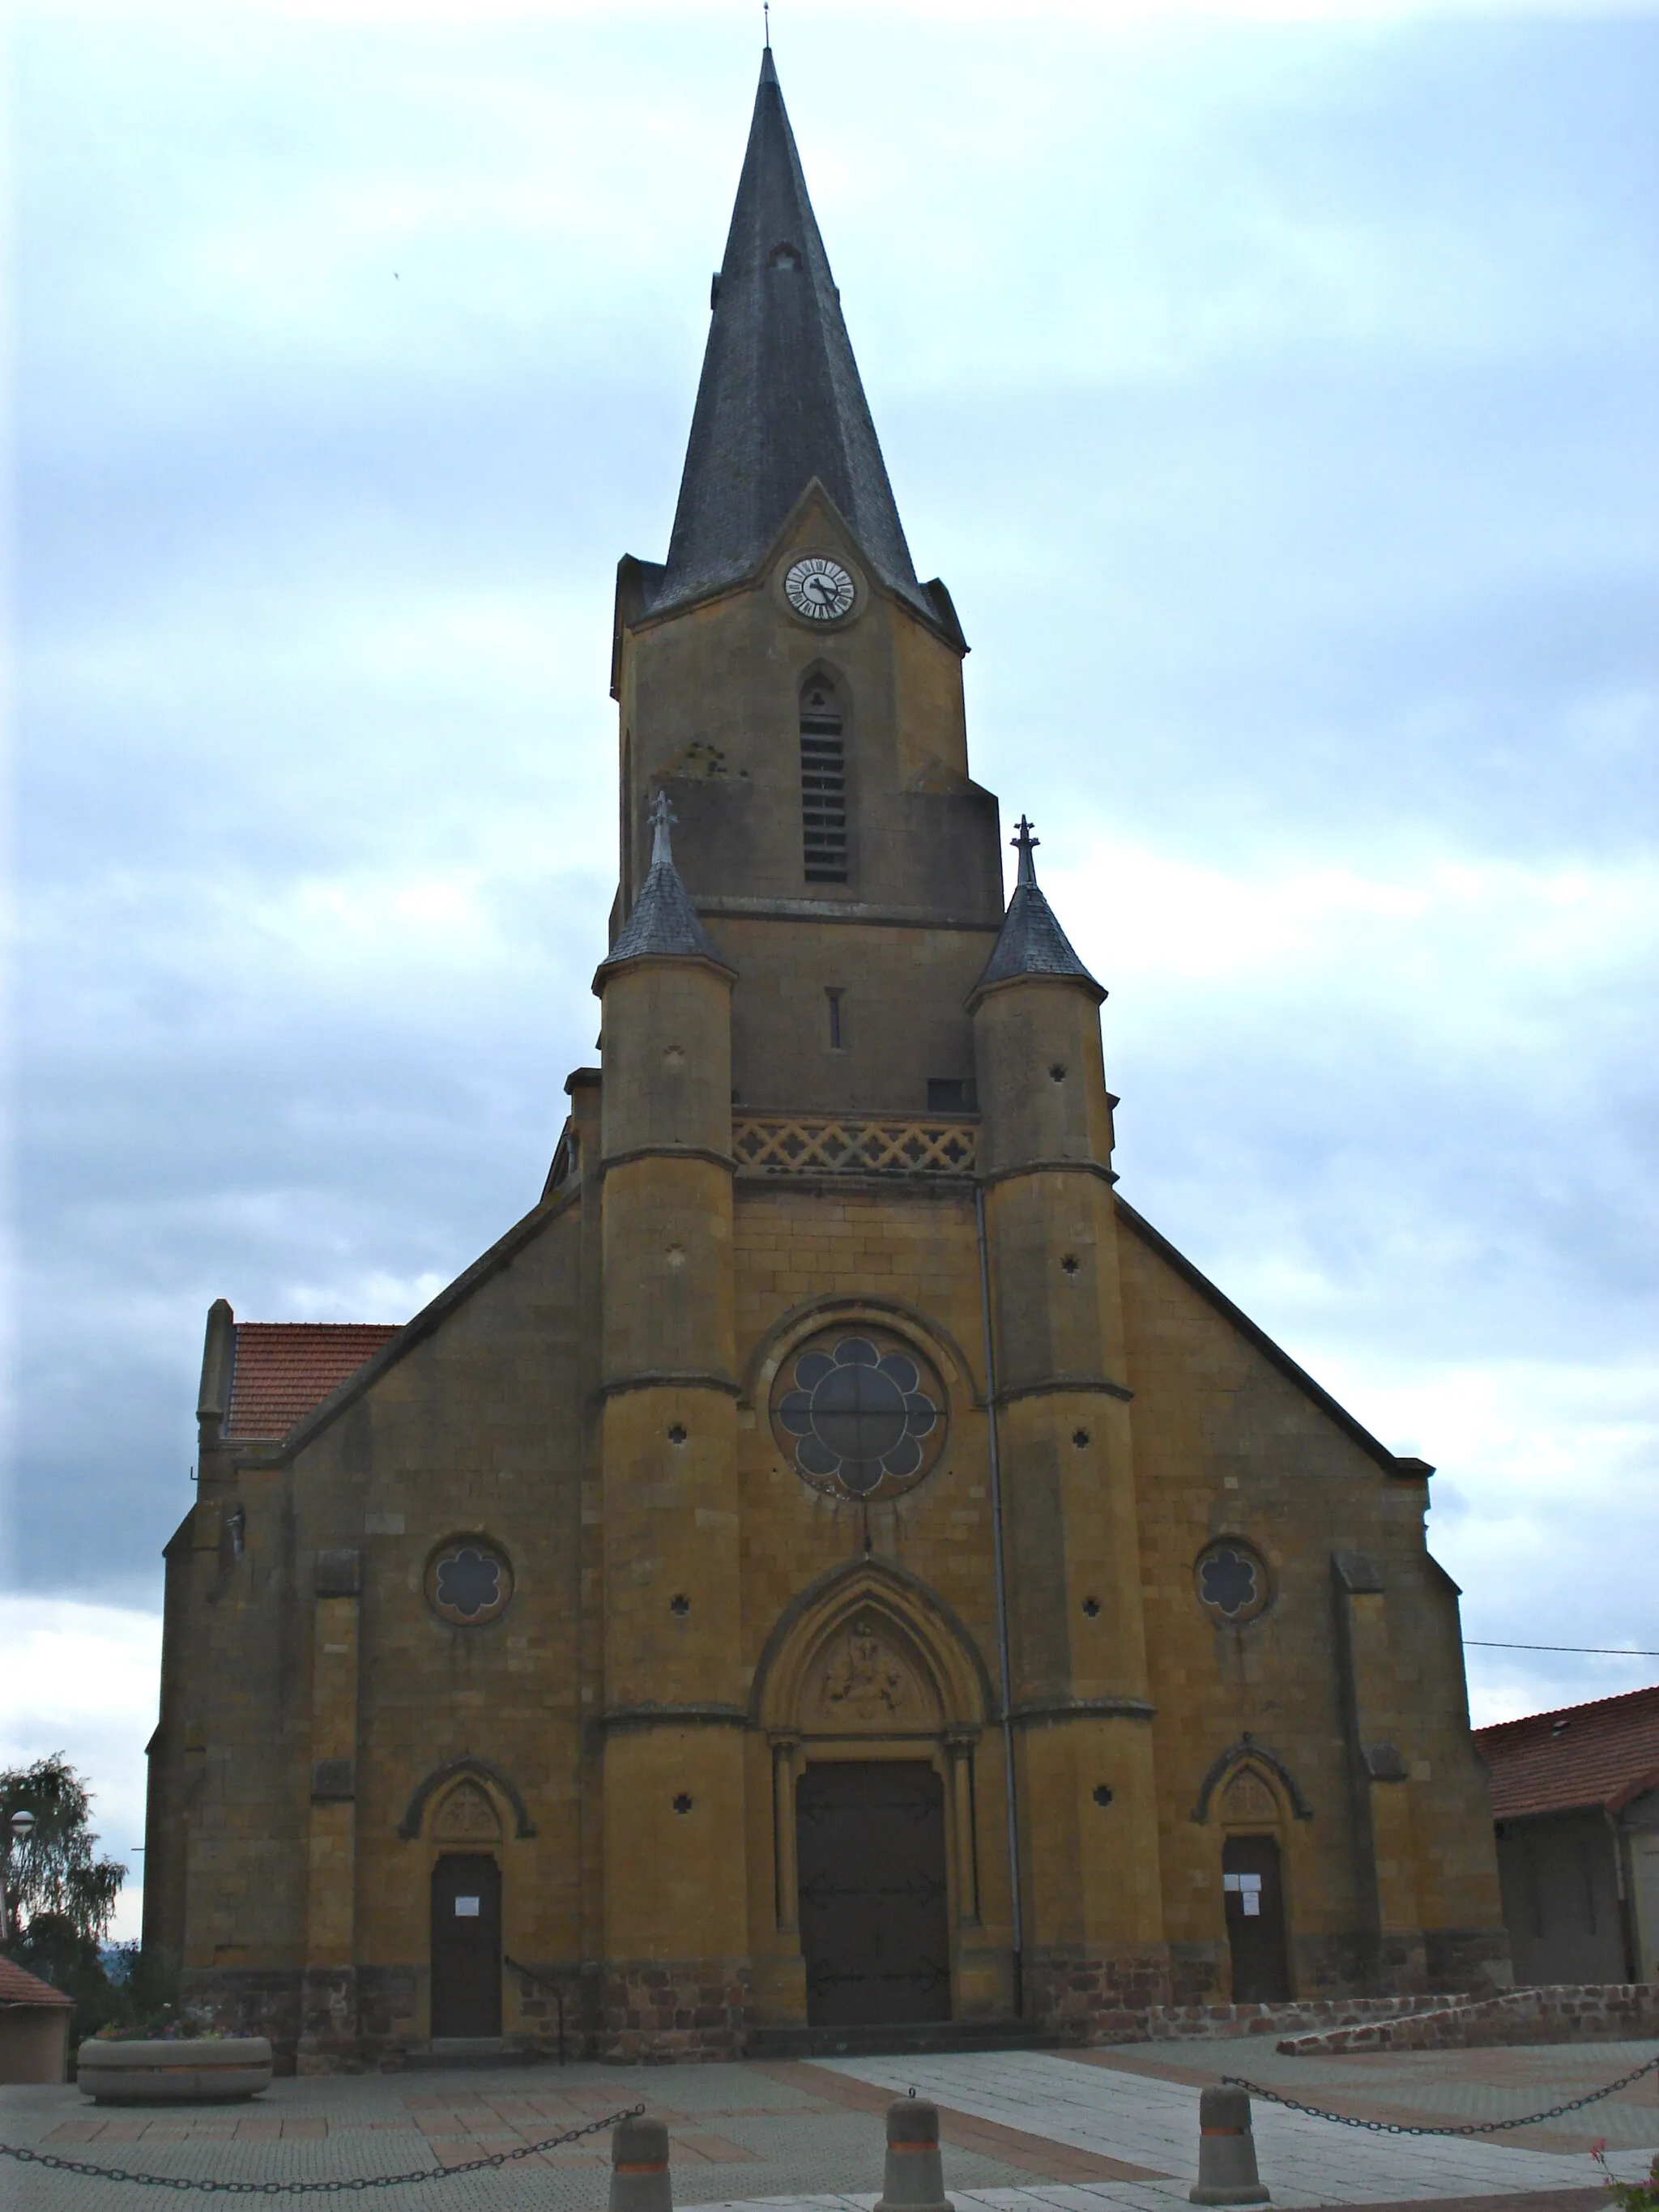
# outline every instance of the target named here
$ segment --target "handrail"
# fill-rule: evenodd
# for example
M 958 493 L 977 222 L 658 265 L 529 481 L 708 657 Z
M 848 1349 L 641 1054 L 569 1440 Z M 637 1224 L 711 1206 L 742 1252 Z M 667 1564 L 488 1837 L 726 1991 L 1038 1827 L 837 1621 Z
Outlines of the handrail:
M 555 1999 L 557 2013 L 558 2063 L 562 2069 L 566 2063 L 565 2042 L 565 1998 L 562 1986 L 541 1971 L 526 1965 L 503 1952 L 503 1962 L 528 1980 L 550 1990 Z

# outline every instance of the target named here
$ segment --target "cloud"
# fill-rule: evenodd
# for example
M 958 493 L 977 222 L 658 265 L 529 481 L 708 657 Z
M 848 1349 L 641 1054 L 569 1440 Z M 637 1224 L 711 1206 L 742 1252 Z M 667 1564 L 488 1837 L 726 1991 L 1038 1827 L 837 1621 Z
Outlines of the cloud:
M 153 1611 L 31 1595 L 6 1598 L 8 1702 L 0 1729 L 0 1766 L 17 1767 L 62 1751 L 93 1789 L 92 1818 L 101 1856 L 122 1861 L 130 1868 L 111 1932 L 113 1941 L 136 1941 L 142 1922 L 146 1767 L 143 1749 L 156 1721 L 161 1620 Z
M 1432 1528 L 1475 1625 L 1535 1642 L 1645 1641 L 1627 1567 L 1651 1476 L 1654 565 L 1647 489 L 1659 436 L 1652 261 L 1651 20 L 1382 9 L 1177 9 L 1012 19 L 995 10 L 853 9 L 826 27 L 776 9 L 780 67 L 912 544 L 963 613 L 975 772 L 1039 822 L 1044 883 L 1102 980 L 1126 1193 L 1369 1424 L 1441 1464 Z M 611 892 L 616 724 L 605 692 L 614 560 L 663 550 L 753 80 L 753 24 L 699 9 L 356 10 L 35 11 L 19 32 L 20 1429 L 9 1571 L 27 1589 L 154 1604 L 161 1544 L 186 1506 L 202 1316 L 222 1292 L 248 1318 L 404 1318 L 534 1200 L 558 1132 L 565 1071 L 593 1058 L 592 976 Z M 1609 1675 L 1525 1656 L 1483 1662 L 1481 1696 L 1549 1704 Z

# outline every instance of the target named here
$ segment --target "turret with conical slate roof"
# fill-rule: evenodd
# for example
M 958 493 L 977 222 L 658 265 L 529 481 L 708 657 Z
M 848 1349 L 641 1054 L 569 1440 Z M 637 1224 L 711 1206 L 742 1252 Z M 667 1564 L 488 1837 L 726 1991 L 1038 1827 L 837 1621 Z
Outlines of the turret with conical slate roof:
M 1018 878 L 1000 935 L 977 987 L 980 991 L 1022 975 L 1059 975 L 1083 982 L 1097 992 L 1101 1002 L 1108 994 L 1095 981 L 1070 944 L 1036 882 L 1033 853 L 1037 843 L 1028 819 L 1022 816 L 1012 843 L 1018 854 Z
M 644 957 L 703 958 L 720 963 L 720 955 L 697 912 L 673 861 L 671 830 L 676 818 L 666 793 L 659 790 L 652 805 L 653 848 L 651 867 L 620 933 L 599 972 L 600 975 L 629 960 Z
M 735 976 L 698 917 L 673 861 L 670 799 L 659 791 L 652 807 L 653 860 L 638 897 L 593 985 L 602 1000 L 600 1437 L 604 1716 L 740 1711 L 742 1696 L 735 1425 L 730 1005 Z M 606 1957 L 737 1960 L 748 1951 L 740 1820 L 742 1734 L 727 1725 L 701 1746 L 696 1795 L 710 1817 L 688 1825 L 674 1810 L 685 1789 L 686 1747 L 675 1731 L 621 1724 L 603 1741 L 603 1911 Z
M 991 957 L 970 995 L 981 1120 L 979 1163 L 994 1323 L 996 1397 L 1001 1407 L 1012 1701 L 1017 1709 L 1070 1713 L 1071 1725 L 1036 1730 L 1026 1739 L 1026 1784 L 1033 1803 L 1085 1805 L 1097 1778 L 1110 1775 L 1113 1825 L 1080 1823 L 1072 1854 L 1053 1853 L 1034 1831 L 1030 1948 L 1052 1958 L 1076 1942 L 1108 1960 L 1142 1956 L 1160 1935 L 1158 1826 L 1148 1719 L 1151 1714 L 1123 1306 L 1112 1170 L 1112 1097 L 1104 1083 L 1098 1009 L 1106 994 L 1070 944 L 1036 880 L 1032 825 L 1022 817 L 1015 840 L 1019 876 Z

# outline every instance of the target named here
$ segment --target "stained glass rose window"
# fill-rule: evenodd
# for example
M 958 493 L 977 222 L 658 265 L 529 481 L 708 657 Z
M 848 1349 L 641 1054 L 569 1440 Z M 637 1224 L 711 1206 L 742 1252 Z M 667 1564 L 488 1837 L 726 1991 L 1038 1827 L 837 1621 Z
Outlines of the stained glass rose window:
M 495 1619 L 504 1610 L 513 1594 L 513 1571 L 501 1551 L 485 1539 L 469 1536 L 453 1539 L 438 1547 L 428 1562 L 425 1579 L 426 1597 L 434 1613 L 452 1625 L 471 1627 Z
M 947 1423 L 945 1395 L 937 1374 L 915 1347 L 884 1332 L 860 1327 L 823 1334 L 790 1356 L 780 1367 L 770 1405 L 775 1437 L 804 1480 L 826 1493 L 857 1499 L 879 1499 L 907 1489 L 929 1472 L 943 1448 Z
M 1200 1603 L 1212 1620 L 1233 1625 L 1252 1619 L 1264 1610 L 1271 1594 L 1267 1566 L 1253 1548 L 1241 1541 L 1229 1539 L 1212 1543 L 1200 1554 L 1194 1566 L 1195 1589 Z

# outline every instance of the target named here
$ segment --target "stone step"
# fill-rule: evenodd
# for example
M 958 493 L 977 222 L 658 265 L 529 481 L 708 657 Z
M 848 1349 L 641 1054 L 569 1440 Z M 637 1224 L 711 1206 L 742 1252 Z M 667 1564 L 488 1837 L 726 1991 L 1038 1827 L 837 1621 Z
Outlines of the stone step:
M 507 2042 L 504 2038 L 434 2038 L 426 2048 L 410 2051 L 403 2062 L 410 2068 L 418 2069 L 482 2068 L 550 2063 L 539 2051 Z
M 753 2028 L 748 2039 L 748 2056 L 756 2058 L 802 2058 L 861 2056 L 945 2054 L 956 2051 L 1021 2050 L 1047 2047 L 1054 2039 L 1038 2027 L 1016 2019 L 904 2024 L 880 2023 L 842 2027 L 773 2026 Z

